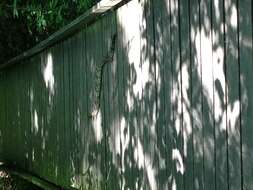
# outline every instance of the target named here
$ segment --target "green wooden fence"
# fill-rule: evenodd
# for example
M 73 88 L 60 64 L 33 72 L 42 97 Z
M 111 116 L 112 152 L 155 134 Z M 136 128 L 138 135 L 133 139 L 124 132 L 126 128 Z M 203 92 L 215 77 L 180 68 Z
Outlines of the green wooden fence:
M 123 1 L 103 0 L 98 5 L 69 25 L 39 45 L 1 66 L 0 85 L 0 157 L 3 161 L 14 164 L 56 184 L 66 187 L 101 189 L 139 189 L 216 190 L 226 189 L 235 190 L 253 190 L 253 128 L 252 124 L 253 104 L 253 97 L 252 22 L 252 0 L 224 0 L 139 0 Z M 114 60 L 103 67 L 99 113 L 93 118 L 89 118 L 91 107 L 97 96 L 95 89 L 97 77 L 96 70 L 110 50 L 111 38 L 117 33 Z

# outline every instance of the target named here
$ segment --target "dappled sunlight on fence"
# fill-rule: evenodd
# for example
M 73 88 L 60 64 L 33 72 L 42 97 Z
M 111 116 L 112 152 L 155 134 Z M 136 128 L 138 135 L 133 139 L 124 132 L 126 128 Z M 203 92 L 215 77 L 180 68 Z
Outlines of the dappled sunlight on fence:
M 0 78 L 0 126 L 1 159 L 27 169 L 44 178 L 66 187 L 71 186 L 82 189 L 134 189 L 138 190 L 183 189 L 251 189 L 253 148 L 251 120 L 253 102 L 250 98 L 253 94 L 251 80 L 253 75 L 252 58 L 252 8 L 249 1 L 224 0 L 204 1 L 191 0 L 187 1 L 169 0 L 152 1 L 144 0 L 133 0 L 98 19 L 95 23 L 85 26 L 82 30 L 42 52 L 14 66 L 1 71 Z M 117 34 L 116 46 L 112 62 L 104 65 L 101 74 L 101 93 L 98 97 L 95 86 L 97 78 L 96 67 L 107 57 L 113 34 Z M 95 101 L 99 102 L 98 114 L 94 117 L 88 116 Z

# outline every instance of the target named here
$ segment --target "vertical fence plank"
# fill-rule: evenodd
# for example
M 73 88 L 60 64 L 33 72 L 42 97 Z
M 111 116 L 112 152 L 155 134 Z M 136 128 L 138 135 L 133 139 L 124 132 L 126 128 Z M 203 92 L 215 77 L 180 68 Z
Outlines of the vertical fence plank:
M 79 48 L 80 48 L 80 64 L 79 62 L 80 68 L 78 72 L 80 76 L 80 95 L 78 103 L 78 106 L 80 106 L 80 146 L 80 160 L 81 164 L 80 173 L 82 174 L 80 177 L 81 182 L 81 186 L 84 187 L 86 184 L 85 177 L 87 177 L 83 175 L 86 171 L 88 167 L 87 165 L 88 161 L 87 156 L 88 155 L 87 148 L 87 144 L 88 136 L 87 138 L 88 132 L 87 134 L 88 128 L 88 110 L 87 112 L 88 106 L 88 99 L 87 78 L 87 67 L 86 46 L 86 25 L 83 31 L 81 31 L 81 40 Z
M 5 120 L 4 116 L 5 112 L 5 108 L 4 103 L 5 105 L 4 98 L 4 72 L 0 72 L 0 106 L 1 104 L 0 109 L 0 160 L 3 159 L 4 155 L 4 148 L 3 144 L 5 140 L 4 131 Z
M 112 117 L 112 125 L 111 123 L 113 137 L 112 135 L 111 149 L 113 154 L 112 161 L 112 165 L 111 174 L 110 178 L 114 179 L 113 183 L 113 189 L 119 189 L 120 187 L 120 166 L 118 161 L 118 157 L 120 153 L 119 146 L 119 115 L 119 111 L 118 96 L 119 90 L 117 74 L 117 55 L 116 57 L 118 47 L 117 46 L 117 38 L 114 45 L 113 59 L 111 63 L 107 64 L 107 66 L 109 69 L 110 83 L 111 84 L 110 91 L 110 101 L 112 104 L 112 109 L 111 113 Z M 109 52 L 112 45 L 112 40 L 114 35 L 117 35 L 116 14 L 112 13 L 108 15 L 108 25 L 110 26 L 109 31 L 109 39 L 107 39 L 107 44 L 109 44 L 108 49 L 107 47 L 107 52 Z
M 141 68 L 142 64 L 140 55 L 141 51 L 141 36 L 140 32 L 142 26 L 141 17 L 142 3 L 135 0 L 133 0 L 127 6 L 120 8 L 119 15 L 122 19 L 119 20 L 122 33 L 122 53 L 123 61 L 122 59 L 123 81 L 123 86 L 122 86 L 124 95 L 123 108 L 123 116 L 121 119 L 121 127 L 122 135 L 121 139 L 122 147 L 122 189 L 136 189 L 141 188 L 148 189 L 148 182 L 146 177 L 145 154 L 147 150 L 144 138 L 144 127 L 143 120 L 144 114 L 141 106 L 143 102 L 142 97 L 142 79 L 140 76 L 142 72 Z
M 75 50 L 75 46 L 77 46 L 77 41 L 76 43 L 75 38 L 78 36 L 72 36 L 74 37 L 70 38 L 68 51 L 69 61 L 69 108 L 69 113 L 70 121 L 68 127 L 69 132 L 68 136 L 69 142 L 69 156 L 67 172 L 68 172 L 68 185 L 70 186 L 72 182 L 71 181 L 73 174 L 74 176 L 75 164 L 76 166 L 75 160 L 72 159 L 73 151 L 75 149 L 75 145 L 76 137 L 74 137 L 75 127 L 75 121 L 74 116 L 75 112 L 74 110 L 75 102 L 76 96 L 75 98 L 76 93 L 75 91 L 76 87 L 74 83 L 74 77 L 77 76 L 74 72 L 74 69 L 77 64 L 76 57 L 77 59 L 77 55 L 74 53 L 77 53 L 77 50 Z
M 118 159 L 119 169 L 119 189 L 122 189 L 123 183 L 123 169 L 122 165 L 123 153 L 122 140 L 123 142 L 123 129 L 122 122 L 124 119 L 124 108 L 125 102 L 124 104 L 125 99 L 124 86 L 125 88 L 124 81 L 124 71 L 123 66 L 125 58 L 124 54 L 123 37 L 123 30 L 121 25 L 120 24 L 122 21 L 122 17 L 120 14 L 121 9 L 120 7 L 116 13 L 116 20 L 117 34 L 116 53 L 117 77 L 116 75 L 117 79 L 118 83 L 117 82 L 118 88 L 118 102 L 119 116 L 118 131 L 118 135 L 119 141 L 118 141 L 119 155 L 117 159 Z
M 81 83 L 82 85 L 81 78 L 81 65 L 83 61 L 81 53 L 82 53 L 82 46 L 84 42 L 83 42 L 81 37 L 82 33 L 83 32 L 79 32 L 74 38 L 73 45 L 73 49 L 72 51 L 73 55 L 73 59 L 72 68 L 73 66 L 72 75 L 73 78 L 72 81 L 73 90 L 74 94 L 72 100 L 73 98 L 73 122 L 72 133 L 73 133 L 71 142 L 72 141 L 73 141 L 71 159 L 73 164 L 72 167 L 72 172 L 73 172 L 72 176 L 78 176 L 77 187 L 81 188 L 80 187 L 81 183 L 80 178 L 81 168 L 81 150 L 82 150 L 80 145 L 81 135 L 81 105 L 80 98 L 82 98 L 81 93 Z M 73 184 L 74 183 L 73 178 L 74 177 L 71 177 L 72 179 L 71 183 Z
M 191 33 L 191 55 L 192 53 L 191 62 L 191 70 L 192 90 L 191 94 L 192 100 L 191 109 L 193 121 L 192 122 L 193 132 L 192 130 L 193 135 L 194 157 L 193 156 L 194 162 L 194 169 L 193 167 L 194 173 L 194 189 L 204 189 L 203 172 L 203 140 L 202 107 L 202 81 L 201 68 L 200 49 L 201 45 L 200 28 L 200 5 L 198 0 L 191 0 L 190 5 L 191 13 L 190 11 Z
M 10 68 L 8 73 L 10 82 L 12 84 L 8 85 L 8 124 L 9 130 L 10 128 L 9 135 L 10 139 L 12 139 L 10 143 L 9 141 L 9 153 L 8 159 L 10 162 L 12 158 L 16 156 L 16 153 L 15 148 L 16 150 L 15 140 L 17 136 L 16 129 L 16 113 L 15 115 L 16 107 L 16 102 L 15 83 L 15 70 L 14 68 Z
M 31 157 L 32 147 L 31 149 L 32 143 L 31 132 L 31 128 L 30 111 L 31 104 L 30 101 L 30 77 L 32 77 L 28 74 L 28 70 L 23 64 L 22 69 L 22 73 L 24 77 L 25 83 L 24 89 L 24 93 L 25 101 L 23 102 L 24 106 L 24 122 L 25 122 L 23 126 L 24 126 L 25 134 L 25 148 L 26 154 L 25 156 L 28 163 L 28 167 L 30 170 L 32 166 L 30 161 Z
M 170 102 L 171 94 L 171 63 L 169 58 L 170 42 L 169 44 L 170 38 L 169 15 L 170 13 L 169 0 L 162 0 L 164 1 L 153 2 L 154 26 L 155 38 L 155 42 L 154 46 L 155 52 L 156 76 L 157 105 L 157 119 L 156 128 L 157 148 L 158 152 L 155 159 L 159 160 L 157 168 L 157 177 L 158 189 L 168 189 L 171 185 L 171 181 L 170 177 L 172 172 L 171 167 L 171 152 L 172 146 L 170 142 L 172 140 L 172 136 L 170 131 L 171 127 L 171 100 Z
M 173 163 L 172 186 L 180 190 L 184 188 L 183 185 L 184 181 L 183 180 L 184 169 L 183 156 L 182 131 L 182 107 L 181 78 L 181 58 L 180 45 L 179 47 L 180 41 L 180 34 L 179 36 L 180 28 L 179 26 L 180 22 L 180 15 L 179 4 L 180 6 L 179 0 L 171 0 L 170 3 L 171 25 L 170 23 L 171 35 L 171 50 L 172 72 L 172 93 L 173 127 L 174 125 L 173 134 L 172 157 Z
M 142 107 L 141 114 L 143 114 L 141 117 L 143 124 L 144 143 L 145 161 L 145 166 L 146 170 L 145 173 L 149 187 L 146 189 L 158 189 L 157 170 L 159 166 L 159 159 L 157 159 L 157 138 L 156 134 L 158 130 L 157 119 L 157 87 L 156 74 L 157 76 L 156 68 L 157 70 L 155 59 L 155 44 L 154 21 L 154 14 L 153 9 L 154 1 L 143 0 L 139 2 L 142 4 L 143 12 L 141 18 L 141 65 L 142 87 Z M 138 116 L 136 120 L 138 121 Z M 137 131 L 139 129 L 134 129 Z
M 91 45 L 95 42 L 92 42 L 92 32 L 91 28 L 87 28 L 86 35 L 85 33 L 86 43 L 86 48 L 85 46 L 86 52 L 86 70 L 87 80 L 86 82 L 87 86 L 86 88 L 88 100 L 87 98 L 87 115 L 89 115 L 90 111 L 90 106 L 92 99 L 92 94 L 91 94 L 93 89 L 92 87 L 93 81 L 92 72 L 94 69 L 92 71 L 92 66 L 94 67 L 95 65 L 94 61 L 92 57 L 92 50 L 94 50 L 93 46 Z M 86 138 L 87 136 L 86 143 L 86 153 L 87 155 L 86 157 L 87 167 L 86 167 L 88 172 L 90 167 L 91 171 L 93 168 L 91 157 L 90 155 L 92 150 L 90 149 L 91 145 L 91 131 L 92 131 L 90 122 L 90 118 L 87 118 L 87 125 Z M 85 181 L 86 185 L 88 185 L 88 181 L 86 179 Z M 93 183 L 95 182 L 93 181 L 92 181 Z
M 54 120 L 55 122 L 53 128 L 55 129 L 52 131 L 51 138 L 53 138 L 55 143 L 54 148 L 51 153 L 52 158 L 54 162 L 52 166 L 51 171 L 52 178 L 56 178 L 56 183 L 59 184 L 59 171 L 60 159 L 61 155 L 60 148 L 61 144 L 60 139 L 60 134 L 59 134 L 62 127 L 61 124 L 62 117 L 61 112 L 61 104 L 62 106 L 61 97 L 61 69 L 62 65 L 60 57 L 61 57 L 61 46 L 62 45 L 58 44 L 52 48 L 54 49 L 54 50 L 52 54 L 53 55 L 52 59 L 53 63 L 53 71 L 54 91 L 54 110 L 52 114 L 53 114 Z
M 61 128 L 61 125 L 62 115 L 60 114 L 61 110 L 60 111 L 61 103 L 61 83 L 61 69 L 60 69 L 62 62 L 61 64 L 60 57 L 60 42 L 53 47 L 52 48 L 52 60 L 53 68 L 51 72 L 52 76 L 51 80 L 50 78 L 53 88 L 51 94 L 54 104 L 54 106 L 51 115 L 54 121 L 53 126 L 51 126 L 52 129 L 50 137 L 52 140 L 54 144 L 54 149 L 51 149 L 51 153 L 50 157 L 54 160 L 51 166 L 51 178 L 56 178 L 56 183 L 59 184 L 58 180 L 59 178 L 59 169 L 58 167 L 60 163 L 60 137 L 59 133 Z
M 23 111 L 22 107 L 23 108 L 22 104 L 23 102 L 23 92 L 24 88 L 22 76 L 21 67 L 23 65 L 19 65 L 18 64 L 16 72 L 17 71 L 16 85 L 17 103 L 17 117 L 18 121 L 17 125 L 18 139 L 18 144 L 20 145 L 18 154 L 19 154 L 17 158 L 20 162 L 19 165 L 26 164 L 25 162 L 24 145 L 24 140 L 23 136 L 24 132 L 23 118 L 22 117 Z
M 35 139 L 37 136 L 37 144 L 35 147 L 35 152 L 38 160 L 37 164 L 35 161 L 35 171 L 39 171 L 41 176 L 45 176 L 44 175 L 47 171 L 48 167 L 48 163 L 47 162 L 43 164 L 43 166 L 39 163 L 46 159 L 48 153 L 49 152 L 45 151 L 46 147 L 46 138 L 45 136 L 48 125 L 47 109 L 48 105 L 47 100 L 47 92 L 44 85 L 43 76 L 43 67 L 48 64 L 47 63 L 47 50 L 40 54 L 40 60 L 39 65 L 37 60 L 35 58 L 35 62 L 33 62 L 33 66 L 36 71 L 36 76 L 33 76 L 36 78 L 36 82 L 34 85 L 34 91 L 33 110 L 32 114 L 33 128 L 33 135 Z
M 18 80 L 19 86 L 19 97 L 20 95 L 19 104 L 19 108 L 20 126 L 21 130 L 20 134 L 21 144 L 21 155 L 22 165 L 23 163 L 25 167 L 28 168 L 28 161 L 26 155 L 26 140 L 25 136 L 27 132 L 27 128 L 26 130 L 27 125 L 25 122 L 25 109 L 27 105 L 25 104 L 26 92 L 25 78 L 23 74 L 23 66 L 21 65 L 19 65 L 19 82 Z
M 68 51 L 69 51 L 70 45 L 70 39 L 67 39 L 67 40 L 63 42 L 63 51 L 62 49 L 63 55 L 63 87 L 64 107 L 64 126 L 62 132 L 63 130 L 63 154 L 64 156 L 63 163 L 65 166 L 63 173 L 65 177 L 69 176 L 68 172 L 69 162 L 68 164 L 69 154 L 69 149 L 70 143 L 69 139 L 70 129 L 70 101 L 70 87 L 69 80 L 70 74 L 69 76 L 70 70 L 70 59 Z M 64 149 L 66 150 L 68 151 L 64 151 Z M 63 177 L 62 181 L 64 179 Z
M 213 54 L 214 88 L 214 103 L 215 137 L 215 179 L 216 189 L 224 188 L 227 189 L 228 182 L 227 181 L 227 155 L 226 132 L 226 116 L 227 118 L 226 109 L 226 86 L 225 63 L 225 57 L 224 34 L 224 19 L 223 1 L 215 1 L 212 6 L 213 22 L 212 26 L 213 26 L 212 34 Z
M 172 107 L 173 99 L 173 83 L 174 85 L 173 76 L 173 72 L 172 53 L 171 49 L 173 48 L 172 43 L 172 30 L 171 32 L 172 26 L 171 28 L 172 22 L 171 2 L 170 0 L 166 0 L 166 11 L 165 15 L 166 15 L 163 19 L 163 32 L 164 38 L 163 42 L 164 60 L 164 74 L 165 96 L 165 101 L 164 99 L 165 107 L 165 124 L 166 126 L 165 131 L 165 135 L 166 141 L 165 139 L 166 153 L 166 170 L 168 177 L 168 188 L 173 188 L 174 186 L 174 181 L 175 167 L 173 167 L 173 163 L 172 150 L 174 146 L 174 122 L 173 105 Z
M 88 117 L 88 99 L 89 95 L 88 86 L 88 72 L 87 67 L 88 69 L 87 63 L 88 65 L 87 56 L 87 49 L 86 51 L 87 43 L 87 39 L 86 32 L 87 28 L 85 25 L 85 29 L 82 31 L 81 36 L 81 45 L 80 50 L 81 48 L 81 52 L 80 71 L 79 69 L 80 77 L 80 92 L 81 90 L 80 95 L 81 95 L 79 103 L 81 104 L 80 106 L 81 130 L 80 128 L 81 133 L 80 146 L 81 166 L 81 173 L 83 174 L 87 171 L 88 167 L 88 145 L 89 135 L 88 130 L 89 132 Z M 86 187 L 87 183 L 85 179 L 86 179 L 87 175 L 82 175 L 81 177 L 82 181 L 81 183 L 82 187 Z
M 68 106 L 67 113 L 69 118 L 69 122 L 67 125 L 67 129 L 66 133 L 68 134 L 66 137 L 68 145 L 67 147 L 68 153 L 68 160 L 66 170 L 67 174 L 66 179 L 70 180 L 68 182 L 67 180 L 68 186 L 70 186 L 71 172 L 71 165 L 74 163 L 71 163 L 71 151 L 73 143 L 71 139 L 73 134 L 73 130 L 72 132 L 74 126 L 73 119 L 73 98 L 74 94 L 72 81 L 73 79 L 73 55 L 72 50 L 74 43 L 73 41 L 74 37 L 73 37 L 71 38 L 70 38 L 67 46 L 67 50 L 66 53 L 68 57 L 68 68 L 67 66 L 68 72 L 67 74 L 68 78 L 68 88 L 67 90 L 69 91 L 66 98 L 68 98 Z
M 252 8 L 253 4 L 252 1 L 246 0 L 248 1 L 238 1 L 239 5 L 238 9 L 239 13 L 238 19 L 239 25 L 239 52 L 240 74 L 240 86 L 241 108 L 241 140 L 242 140 L 241 144 L 242 160 L 241 159 L 242 166 L 241 170 L 243 190 L 252 189 L 253 185 L 252 177 L 253 175 L 253 168 L 252 166 L 253 154 L 252 150 L 253 146 L 252 136 L 251 135 L 253 131 L 252 125 L 252 121 L 251 117 L 253 109 L 253 102 L 251 97 L 253 96 L 253 89 L 251 84 L 253 73 L 253 68 L 252 63 L 253 65 L 252 50 Z
M 227 96 L 227 102 L 226 106 L 227 114 L 227 130 L 228 162 L 228 183 L 229 189 L 233 190 L 237 189 L 241 189 L 241 165 L 240 158 L 241 160 L 240 149 L 240 109 L 239 86 L 239 74 L 238 51 L 238 34 L 237 9 L 237 0 L 232 0 L 230 1 L 224 1 L 225 5 L 225 18 L 226 32 L 225 30 L 226 38 L 226 62 Z
M 4 152 L 3 156 L 6 157 L 3 159 L 6 159 L 8 150 L 7 148 L 9 148 L 5 145 L 7 144 L 8 130 L 7 132 L 8 127 L 7 122 L 7 86 L 6 88 L 7 84 L 7 79 L 6 74 L 7 76 L 7 71 L 5 70 L 4 74 L 3 78 L 4 76 L 3 86 L 4 92 L 3 90 L 4 105 L 3 103 L 4 109 L 4 131 L 3 135 L 5 135 L 4 141 L 3 144 L 3 148 Z
M 114 109 L 114 101 L 112 98 L 112 94 L 115 90 L 113 87 L 112 75 L 111 66 L 112 63 L 105 64 L 103 70 L 104 80 L 102 84 L 103 85 L 103 89 L 105 92 L 105 99 L 107 106 L 104 111 L 106 112 L 107 118 L 107 126 L 105 130 L 106 136 L 106 147 L 107 145 L 106 154 L 106 160 L 107 170 L 106 175 L 107 185 L 107 189 L 112 189 L 116 188 L 114 184 L 115 176 L 113 178 L 114 172 L 114 167 L 113 163 L 114 155 L 114 138 L 115 134 L 114 133 L 114 125 L 113 123 L 114 117 L 117 114 Z M 102 59 L 101 59 L 99 64 L 102 64 L 103 58 L 105 58 L 108 54 L 110 46 L 111 33 L 110 28 L 111 30 L 111 23 L 110 16 L 106 16 L 102 23 L 103 27 L 103 40 Z
M 103 150 L 101 145 L 102 145 L 103 132 L 102 121 L 102 113 L 101 104 L 98 111 L 98 113 L 96 117 L 94 121 L 93 119 L 93 131 L 96 139 L 95 144 L 96 165 L 96 171 L 95 175 L 97 176 L 97 188 L 101 188 L 104 182 L 104 176 L 102 176 L 100 170 L 102 162 L 102 157 L 100 153 L 101 150 Z M 95 33 L 94 40 L 94 58 L 95 64 L 93 82 L 93 91 L 95 88 L 96 83 L 95 81 L 99 79 L 96 77 L 101 77 L 96 74 L 96 67 L 97 69 L 98 65 L 102 64 L 102 59 L 103 61 L 101 46 L 103 39 L 101 35 L 101 33 L 103 30 L 102 20 L 99 20 L 98 22 L 94 24 L 94 28 L 93 32 Z M 100 103 L 101 98 L 99 97 L 98 101 L 100 105 Z M 94 91 L 94 93 L 98 93 L 96 92 Z M 103 83 L 100 84 L 103 85 Z M 106 108 L 109 109 L 109 108 L 110 107 Z M 93 100 L 94 102 L 94 97 Z
M 213 79 L 212 56 L 212 25 L 211 20 L 212 22 L 211 13 L 211 0 L 200 0 L 200 36 L 201 40 L 200 49 L 201 73 L 202 85 L 202 109 L 203 145 L 203 171 L 204 189 L 215 189 L 214 157 L 215 156 L 214 151 L 214 132 L 213 109 Z
M 126 117 L 125 110 L 127 106 L 126 103 L 126 91 L 127 87 L 126 78 L 126 73 L 125 69 L 127 64 L 127 58 L 125 52 L 127 47 L 126 47 L 124 42 L 125 40 L 125 29 L 123 23 L 124 25 L 124 11 L 125 11 L 127 7 L 120 7 L 117 11 L 117 16 L 118 20 L 117 27 L 118 32 L 117 37 L 120 46 L 118 60 L 117 65 L 119 69 L 118 74 L 118 79 L 121 83 L 120 84 L 119 100 L 120 110 L 120 148 L 121 156 L 120 160 L 121 170 L 121 185 L 120 189 L 124 189 L 125 183 L 126 185 L 125 176 L 125 169 L 124 165 L 125 155 L 125 134 L 124 136 Z
M 119 130 L 119 142 L 120 154 L 118 160 L 119 158 L 119 165 L 120 172 L 119 170 L 120 182 L 120 189 L 122 189 L 123 183 L 123 168 L 122 164 L 123 154 L 123 146 L 122 148 L 123 142 L 123 129 L 122 122 L 124 119 L 125 96 L 124 89 L 124 66 L 123 66 L 125 58 L 124 54 L 123 37 L 123 30 L 120 24 L 122 20 L 122 17 L 119 12 L 120 9 L 119 9 L 116 14 L 117 36 L 117 56 L 116 60 L 117 68 L 118 88 L 118 94 L 119 114 L 119 126 L 118 124 Z
M 143 75 L 143 65 L 145 46 L 144 28 L 146 23 L 144 1 L 134 1 L 131 6 L 127 10 L 126 15 L 123 15 L 122 25 L 125 32 L 126 36 L 124 40 L 125 44 L 125 54 L 127 61 L 124 65 L 125 78 L 124 79 L 126 85 L 125 90 L 127 101 L 125 101 L 125 111 L 127 118 L 127 125 L 129 132 L 130 137 L 129 142 L 130 146 L 129 149 L 131 152 L 128 157 L 128 151 L 124 151 L 125 158 L 130 157 L 131 161 L 132 168 L 130 175 L 131 175 L 129 180 L 132 187 L 136 189 L 140 188 L 149 189 L 150 185 L 147 179 L 147 164 L 146 166 L 147 149 L 149 141 L 147 141 L 145 134 L 147 131 L 144 120 L 144 95 L 143 84 L 146 78 L 142 78 L 137 75 Z M 129 30 L 127 25 L 131 23 L 131 19 L 136 18 L 135 22 L 132 23 L 133 31 Z M 134 15 L 133 13 L 132 18 L 124 19 L 131 10 L 134 10 Z M 135 149 L 134 151 L 133 144 L 133 140 L 135 143 Z M 136 166 L 137 172 L 133 171 Z M 128 139 L 125 138 L 125 144 Z M 127 168 L 126 163 L 125 163 L 124 167 Z M 134 179 L 138 179 L 137 183 Z M 124 21 L 128 21 L 125 24 Z M 135 77 L 137 77 L 135 83 Z M 135 160 L 136 164 L 133 164 Z M 137 129 L 136 125 L 139 126 Z M 132 88 L 133 83 L 134 85 Z
M 4 131 L 3 135 L 5 135 L 4 141 L 3 144 L 3 148 L 4 152 L 3 157 L 4 157 L 3 159 L 5 160 L 7 158 L 8 154 L 7 138 L 9 134 L 7 128 L 8 130 L 7 118 L 8 120 L 7 105 L 8 105 L 7 100 L 7 89 L 8 91 L 7 86 L 7 71 L 4 72 L 3 90 L 4 88 L 3 94 L 3 98 L 4 102 L 3 106 L 4 110 Z
M 95 125 L 93 130 L 94 130 L 95 135 L 96 139 L 96 151 L 97 159 L 96 163 L 97 173 L 97 188 L 101 188 L 104 184 L 105 183 L 105 179 L 102 175 L 100 171 L 100 170 L 102 163 L 102 157 L 100 153 L 101 150 L 103 150 L 101 145 L 102 145 L 103 132 L 102 119 L 102 113 L 101 104 L 98 111 L 100 111 L 99 112 L 96 118 L 96 122 L 92 125 Z M 101 34 L 103 31 L 103 25 L 102 20 L 101 20 L 96 23 L 95 22 L 94 33 L 98 33 L 95 36 L 95 49 L 94 53 L 95 57 L 94 57 L 96 67 L 101 64 L 102 64 L 103 58 L 103 53 L 101 47 L 100 49 L 103 39 Z M 95 89 L 95 81 L 101 76 L 97 76 L 96 69 L 94 73 L 94 79 L 93 77 L 94 82 L 93 89 Z M 101 103 L 101 97 L 99 97 L 98 101 L 100 105 Z M 110 106 L 109 106 L 106 111 L 108 111 L 110 110 Z M 101 85 L 105 84 L 102 81 Z
M 59 63 L 58 61 L 59 67 L 59 76 L 60 80 L 59 85 L 59 109 L 59 115 L 61 115 L 59 122 L 59 132 L 58 136 L 59 140 L 59 164 L 57 180 L 58 183 L 61 184 L 64 177 L 65 176 L 64 169 L 62 166 L 65 166 L 65 151 L 64 153 L 65 145 L 64 140 L 65 140 L 64 136 L 65 130 L 65 108 L 64 110 L 65 102 L 65 98 L 64 83 L 65 85 L 64 76 L 64 63 L 65 65 L 64 58 L 64 42 L 61 42 L 59 45 L 59 53 L 60 51 L 59 59 Z
M 110 132 L 109 134 L 110 129 L 109 112 L 110 112 L 109 107 L 110 101 L 109 103 L 108 96 L 108 77 L 107 69 L 106 65 L 103 69 L 102 80 L 103 82 L 101 88 L 101 104 L 103 112 L 103 129 L 102 127 L 104 139 L 103 140 L 103 165 L 104 169 L 102 170 L 104 177 L 105 182 L 104 180 L 105 185 L 104 189 L 110 189 L 110 180 L 112 180 L 108 177 L 110 173 L 109 172 L 110 168 L 109 163 L 108 164 L 110 157 L 109 142 L 109 138 Z M 101 49 L 102 53 L 102 57 L 104 57 L 105 57 L 107 52 L 106 49 L 107 45 L 105 41 L 107 38 L 106 25 L 108 24 L 104 21 L 100 24 L 102 24 L 103 32 L 101 33 L 102 39 L 103 40 Z M 104 59 L 103 58 L 100 60 L 102 61 Z
M 87 55 L 86 60 L 87 60 L 86 67 L 87 73 L 86 71 L 87 79 L 87 89 L 86 87 L 87 95 L 87 115 L 89 115 L 91 108 L 91 104 L 93 100 L 92 98 L 93 94 L 93 89 L 94 79 L 93 75 L 95 68 L 95 62 L 93 56 L 92 51 L 94 51 L 94 46 L 93 48 L 94 40 L 92 34 L 93 32 L 91 27 L 88 27 L 86 33 L 86 57 Z M 91 119 L 89 118 L 87 118 L 87 129 L 88 127 L 87 133 L 87 137 L 86 141 L 87 145 L 86 147 L 87 149 L 86 154 L 87 152 L 87 167 L 86 167 L 88 172 L 91 172 L 92 182 L 95 187 L 96 184 L 93 178 L 94 174 L 93 172 L 94 166 L 94 162 L 92 156 L 94 150 L 91 150 L 92 136 L 92 130 Z M 85 182 L 88 187 L 88 178 Z
M 173 139 L 174 131 L 174 118 L 172 102 L 173 85 L 173 81 L 172 58 L 172 50 L 171 52 L 172 44 L 171 21 L 172 16 L 171 11 L 171 0 L 165 0 L 163 7 L 166 8 L 163 12 L 162 17 L 162 34 L 163 38 L 161 43 L 162 43 L 163 54 L 162 61 L 163 71 L 161 71 L 161 75 L 163 75 L 164 91 L 164 118 L 165 126 L 164 137 L 165 141 L 164 144 L 166 157 L 165 155 L 166 171 L 167 180 L 168 187 L 164 188 L 172 188 L 174 184 L 174 179 L 175 169 L 173 166 L 172 150 L 174 146 L 174 137 Z M 156 40 L 157 42 L 159 38 L 157 36 Z M 157 56 L 157 60 L 158 59 L 161 55 Z
M 190 50 L 191 46 L 190 41 L 190 11 L 189 13 L 190 7 L 190 1 L 180 1 L 179 10 L 180 8 L 180 40 L 181 62 L 181 89 L 182 97 L 181 101 L 182 111 L 182 138 L 183 147 L 182 151 L 184 162 L 184 189 L 192 189 L 193 187 L 193 142 L 192 127 L 193 129 L 192 122 L 192 114 L 190 110 L 192 102 L 191 97 L 191 90 L 192 92 L 191 85 L 191 54 Z
M 92 25 L 91 29 L 88 29 L 87 38 L 88 39 L 87 44 L 87 54 L 88 60 L 87 58 L 88 74 L 88 79 L 87 84 L 88 82 L 89 101 L 88 114 L 92 111 L 91 106 L 94 102 L 98 101 L 99 102 L 101 100 L 95 100 L 96 96 L 94 95 L 98 92 L 95 92 L 95 88 L 96 82 L 94 81 L 98 80 L 97 76 L 96 69 L 101 63 L 102 59 L 102 54 L 101 49 L 100 50 L 102 38 L 100 33 L 96 31 L 102 31 L 102 21 L 100 21 Z M 89 148 L 89 163 L 91 167 L 92 175 L 94 179 L 95 187 L 98 187 L 103 178 L 100 173 L 98 169 L 99 169 L 101 161 L 101 158 L 99 154 L 99 150 L 102 137 L 102 125 L 101 110 L 99 107 L 98 114 L 93 118 L 89 118 L 89 125 L 90 129 L 89 133 L 92 138 L 88 141 L 90 141 Z

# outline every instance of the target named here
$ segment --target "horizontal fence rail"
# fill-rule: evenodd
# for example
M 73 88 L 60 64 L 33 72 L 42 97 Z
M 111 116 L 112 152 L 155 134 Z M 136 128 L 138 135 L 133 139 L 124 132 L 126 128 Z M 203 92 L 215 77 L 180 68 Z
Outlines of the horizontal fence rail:
M 103 1 L 93 9 L 34 48 L 3 65 L 0 72 L 0 159 L 7 163 L 14 164 L 46 180 L 67 188 L 72 187 L 80 189 L 136 189 L 152 190 L 171 189 L 184 190 L 221 189 L 248 190 L 253 189 L 253 142 L 252 138 L 253 88 L 251 82 L 253 78 L 252 41 L 252 1 L 224 0 L 213 1 L 145 0 L 118 1 Z M 99 18 L 90 23 L 98 14 Z M 110 4 L 102 6 L 103 2 Z

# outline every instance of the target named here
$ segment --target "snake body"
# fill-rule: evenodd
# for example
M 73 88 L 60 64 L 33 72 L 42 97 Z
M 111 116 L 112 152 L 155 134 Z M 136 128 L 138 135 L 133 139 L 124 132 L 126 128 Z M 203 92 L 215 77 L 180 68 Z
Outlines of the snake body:
M 99 111 L 100 107 L 100 101 L 102 86 L 103 74 L 103 70 L 105 65 L 112 62 L 113 60 L 115 50 L 116 42 L 116 34 L 114 34 L 111 39 L 111 44 L 110 49 L 107 55 L 103 58 L 102 62 L 97 64 L 96 66 L 95 75 L 95 82 L 94 93 L 95 91 L 94 97 L 93 95 L 94 100 L 91 106 L 91 110 L 89 112 L 89 117 L 92 118 L 96 117 Z

